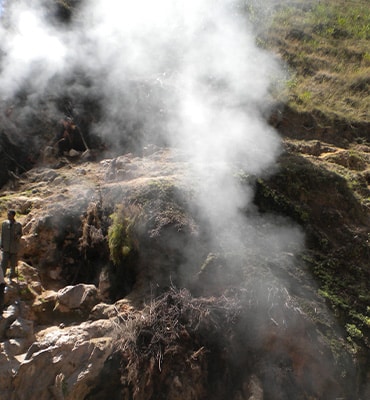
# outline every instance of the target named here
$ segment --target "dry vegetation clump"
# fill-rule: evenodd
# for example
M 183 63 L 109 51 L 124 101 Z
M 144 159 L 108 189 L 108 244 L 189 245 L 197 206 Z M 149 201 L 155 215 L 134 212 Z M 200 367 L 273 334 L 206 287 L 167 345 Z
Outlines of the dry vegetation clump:
M 330 384 L 330 390 L 341 391 L 334 378 L 337 373 L 329 346 L 319 342 L 318 335 L 312 323 L 304 317 L 286 291 L 271 287 L 262 297 L 261 288 L 257 290 L 230 289 L 219 297 L 193 297 L 189 290 L 172 288 L 146 306 L 142 313 L 128 318 L 117 327 L 117 344 L 115 357 L 120 359 L 120 390 L 128 397 L 136 400 L 153 399 L 213 399 L 238 398 L 238 390 L 250 399 L 253 394 L 248 388 L 253 376 L 258 376 L 260 389 L 265 391 L 266 399 L 288 398 L 291 390 L 304 399 L 303 392 L 311 393 L 314 398 L 325 398 Z M 315 386 L 309 386 L 304 378 L 303 369 L 314 376 Z M 335 368 L 323 371 L 322 362 L 331 364 Z
M 136 355 L 135 359 L 139 363 L 148 357 L 156 360 L 159 370 L 161 370 L 166 354 L 177 346 L 182 346 L 185 339 L 194 334 L 197 339 L 194 344 L 199 343 L 207 336 L 210 343 L 213 339 L 208 335 L 211 333 L 220 340 L 222 336 L 226 337 L 229 332 L 226 327 L 231 327 L 236 321 L 241 311 L 241 302 L 236 298 L 227 298 L 223 296 L 218 298 L 194 298 L 187 289 L 180 289 L 170 288 L 168 292 L 163 294 L 146 307 L 140 317 L 127 323 L 127 328 L 132 331 L 128 338 L 123 339 L 120 345 L 121 349 Z M 194 351 L 200 349 L 194 347 Z
M 144 309 L 140 315 L 124 323 L 124 330 L 118 335 L 122 338 L 117 343 L 117 352 L 122 355 L 121 363 L 123 388 L 123 392 L 128 391 L 137 399 L 159 398 L 178 399 L 195 399 L 206 398 L 210 391 L 209 380 L 213 380 L 214 369 L 217 365 L 210 366 L 210 359 L 217 360 L 222 352 L 222 346 L 218 343 L 227 343 L 226 337 L 231 334 L 241 310 L 237 300 L 223 298 L 194 298 L 187 289 L 171 289 L 156 299 Z M 225 365 L 219 374 L 226 373 Z M 215 398 L 221 398 L 215 393 Z M 219 366 L 219 360 L 215 363 Z
M 98 202 L 91 202 L 88 206 L 86 211 L 86 215 L 82 219 L 82 231 L 80 239 L 79 238 L 80 249 L 85 255 L 86 259 L 86 253 L 89 248 L 99 245 L 105 240 L 104 235 L 102 228 L 102 215 L 101 204 Z

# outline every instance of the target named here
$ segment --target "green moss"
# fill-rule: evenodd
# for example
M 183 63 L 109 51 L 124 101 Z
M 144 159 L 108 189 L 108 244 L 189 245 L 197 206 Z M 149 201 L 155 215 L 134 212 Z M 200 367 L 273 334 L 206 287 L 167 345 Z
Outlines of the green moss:
M 138 246 L 134 237 L 134 227 L 138 217 L 137 208 L 134 212 L 132 207 L 124 208 L 122 205 L 117 208 L 116 212 L 111 215 L 112 223 L 108 230 L 108 243 L 110 251 L 110 255 L 111 259 L 116 266 L 122 263 L 126 257 L 128 257 L 132 250 Z
M 355 339 L 364 337 L 363 336 L 363 334 L 361 331 L 356 325 L 347 323 L 345 326 L 346 330 L 348 334 L 349 334 L 351 338 L 355 338 Z
M 287 195 L 281 191 L 274 188 L 266 181 L 262 179 L 258 179 L 256 183 L 256 192 L 255 201 L 263 211 L 265 209 L 270 211 L 274 211 L 285 214 L 301 224 L 306 224 L 309 220 L 309 212 L 306 205 L 291 198 L 288 193 Z M 298 192 L 302 195 L 305 191 L 302 187 L 302 190 L 298 188 L 299 183 L 292 180 L 290 183 L 289 189 L 295 196 Z
M 329 259 L 319 262 L 312 257 L 307 259 L 307 262 L 311 267 L 312 272 L 317 279 L 320 287 L 317 293 L 325 299 L 335 315 L 345 328 L 348 334 L 347 339 L 353 351 L 357 352 L 362 345 L 367 341 L 365 332 L 368 332 L 370 325 L 370 309 L 366 308 L 368 290 L 365 282 L 362 286 L 363 279 L 361 270 L 357 269 L 355 265 L 347 264 L 344 271 L 343 265 L 333 259 Z
M 331 302 L 332 306 L 336 307 L 338 309 L 344 310 L 348 310 L 349 308 L 348 304 L 346 304 L 345 299 L 333 293 L 330 289 L 326 288 L 318 289 L 318 293 L 323 297 L 327 299 Z

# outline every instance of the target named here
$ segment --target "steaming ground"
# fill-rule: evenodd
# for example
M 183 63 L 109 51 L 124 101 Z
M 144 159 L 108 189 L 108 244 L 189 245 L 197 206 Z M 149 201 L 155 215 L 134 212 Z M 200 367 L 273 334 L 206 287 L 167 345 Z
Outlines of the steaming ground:
M 303 331 L 293 329 L 301 314 L 298 307 L 290 314 L 286 312 L 295 294 L 310 300 L 312 284 L 303 285 L 310 277 L 304 273 L 295 257 L 302 249 L 304 237 L 299 228 L 284 218 L 259 214 L 253 203 L 255 179 L 273 170 L 282 147 L 277 133 L 264 122 L 269 110 L 270 87 L 283 77 L 281 66 L 274 57 L 256 46 L 252 28 L 235 1 L 220 0 L 176 1 L 143 1 L 84 0 L 75 10 L 69 22 L 61 23 L 56 17 L 50 1 L 13 1 L 5 3 L 0 31 L 0 84 L 2 101 L 9 105 L 22 103 L 22 113 L 17 109 L 18 127 L 43 105 L 43 113 L 48 119 L 57 121 L 63 116 L 56 99 L 63 97 L 73 99 L 99 99 L 101 109 L 91 128 L 120 154 L 128 152 L 126 147 L 118 148 L 123 143 L 137 143 L 139 153 L 146 144 L 158 142 L 173 149 L 183 162 L 171 178 L 171 186 L 191 179 L 192 210 L 207 229 L 200 233 L 210 241 L 204 247 L 222 268 L 235 273 L 231 283 L 241 280 L 249 301 L 259 303 L 264 311 L 240 328 L 240 335 L 246 337 L 247 327 L 255 327 L 257 340 L 267 338 L 269 331 L 258 319 L 268 318 L 271 326 L 279 327 L 277 336 L 298 338 Z M 80 201 L 87 201 L 92 189 L 100 186 L 94 171 L 98 164 L 94 163 L 85 170 L 74 170 L 46 171 L 56 175 L 52 185 L 61 185 L 51 207 L 60 208 L 60 199 L 68 198 L 68 212 Z M 132 168 L 124 178 L 123 186 L 139 185 L 141 179 L 146 181 L 166 169 L 174 169 L 174 156 L 167 153 L 155 168 L 149 164 L 161 156 L 159 152 L 147 158 L 128 161 Z M 173 249 L 182 249 L 184 253 L 182 271 L 184 275 L 202 265 L 194 265 L 194 247 L 181 243 L 183 235 L 174 235 L 176 243 L 165 243 L 169 255 Z M 51 181 L 45 179 L 45 198 Z M 224 281 L 224 275 L 215 276 L 211 268 L 212 277 Z M 149 262 L 150 278 L 155 274 Z M 66 185 L 64 176 L 70 176 L 71 181 Z M 106 171 L 102 171 L 100 177 L 103 182 Z M 147 259 L 152 262 L 150 248 Z M 110 182 L 105 185 L 108 194 Z M 320 355 L 315 348 L 312 354 Z
M 191 175 L 199 176 L 193 201 L 207 220 L 214 249 L 245 249 L 251 246 L 263 254 L 272 256 L 277 252 L 299 250 L 303 237 L 299 230 L 282 221 L 276 224 L 266 220 L 267 229 L 262 233 L 255 228 L 257 218 L 259 227 L 263 226 L 252 205 L 253 188 L 240 184 L 239 173 L 258 177 L 274 166 L 281 149 L 278 135 L 265 122 L 263 116 L 271 105 L 268 100 L 271 85 L 283 76 L 281 67 L 273 56 L 256 46 L 252 28 L 237 1 L 227 0 L 162 0 L 154 1 L 85 0 L 76 8 L 69 24 L 63 25 L 55 19 L 51 2 L 40 0 L 30 1 L 20 0 L 5 3 L 4 24 L 0 31 L 2 52 L 0 82 L 3 100 L 11 101 L 13 97 L 23 91 L 28 94 L 24 112 L 36 109 L 43 99 L 67 95 L 72 99 L 81 96 L 101 99 L 102 113 L 91 129 L 116 148 L 127 137 L 138 136 L 138 146 L 157 141 L 184 151 L 191 166 Z M 47 106 L 48 117 L 58 120 L 62 115 L 51 102 Z M 254 214 L 254 218 L 246 217 L 246 213 Z

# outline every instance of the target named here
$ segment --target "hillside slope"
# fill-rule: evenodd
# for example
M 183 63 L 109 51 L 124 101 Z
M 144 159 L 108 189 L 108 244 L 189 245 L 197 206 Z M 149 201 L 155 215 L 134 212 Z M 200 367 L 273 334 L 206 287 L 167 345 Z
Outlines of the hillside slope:
M 242 186 L 257 185 L 256 204 L 264 213 L 247 212 L 248 224 L 243 218 L 238 225 L 225 225 L 217 237 L 212 236 L 206 221 L 193 202 L 197 189 L 197 176 L 188 175 L 187 157 L 170 150 L 153 149 L 153 153 L 143 157 L 127 155 L 95 162 L 59 160 L 57 166 L 40 166 L 25 173 L 12 190 L 3 191 L 2 204 L 15 207 L 24 226 L 22 261 L 18 266 L 19 278 L 7 282 L 6 309 L 0 324 L 2 335 L 2 358 L 12 364 L 14 373 L 11 377 L 8 368 L 1 371 L 3 392 L 22 398 L 36 379 L 39 383 L 30 399 L 48 399 L 51 392 L 57 397 L 60 389 L 65 399 L 100 399 L 108 393 L 114 398 L 158 399 L 165 395 L 168 399 L 245 398 L 252 396 L 269 399 L 350 397 L 367 389 L 361 384 L 363 369 L 354 363 L 362 353 L 360 343 L 354 358 L 351 344 L 319 294 L 307 258 L 307 252 L 299 251 L 300 230 L 284 218 L 267 211 L 272 188 L 258 199 L 263 183 L 240 177 Z M 228 241 L 234 229 L 243 230 L 244 240 L 236 246 Z M 311 226 L 321 233 L 312 216 Z M 328 260 L 322 251 L 322 263 Z M 283 235 L 278 241 L 275 231 Z
M 1 181 L 0 214 L 5 219 L 7 207 L 15 208 L 24 228 L 18 280 L 7 280 L 6 309 L 0 322 L 1 352 L 0 393 L 10 399 L 158 399 L 176 400 L 197 399 L 366 399 L 370 393 L 370 264 L 370 162 L 369 75 L 370 6 L 367 1 L 267 1 L 262 10 L 258 1 L 238 3 L 237 10 L 248 9 L 246 20 L 254 22 L 258 45 L 285 61 L 285 78 L 272 84 L 267 94 L 276 104 L 262 115 L 280 135 L 281 146 L 278 158 L 266 168 L 250 171 L 236 156 L 229 165 L 218 157 L 217 145 L 203 152 L 204 160 L 195 157 L 196 141 L 184 151 L 168 147 L 156 120 L 164 120 L 176 135 L 168 117 L 167 95 L 180 90 L 169 85 L 167 69 L 158 79 L 130 81 L 126 89 L 138 96 L 135 101 L 114 91 L 115 84 L 109 86 L 110 108 L 118 108 L 118 128 L 103 103 L 104 96 L 94 84 L 94 70 L 76 69 L 60 87 L 57 74 L 41 94 L 28 83 L 11 98 L 1 99 L 0 129 Z M 56 156 L 52 146 L 62 115 L 72 115 L 89 147 L 87 151 Z M 56 21 L 62 32 L 74 27 L 74 16 L 87 1 L 56 1 L 47 8 L 46 18 Z M 209 95 L 224 94 L 224 82 L 211 78 Z M 138 119 L 126 120 L 135 105 L 139 105 Z M 104 77 L 109 85 L 109 69 L 117 67 L 112 56 Z M 121 136 L 115 141 L 105 133 L 118 130 Z M 140 120 L 150 109 L 158 118 Z M 237 210 L 231 212 L 227 205 L 235 202 Z M 218 180 L 214 179 L 218 171 L 227 172 Z M 156 136 L 147 134 L 151 123 Z M 210 125 L 216 138 L 217 124 Z M 253 148 L 253 139 L 248 138 L 248 147 Z

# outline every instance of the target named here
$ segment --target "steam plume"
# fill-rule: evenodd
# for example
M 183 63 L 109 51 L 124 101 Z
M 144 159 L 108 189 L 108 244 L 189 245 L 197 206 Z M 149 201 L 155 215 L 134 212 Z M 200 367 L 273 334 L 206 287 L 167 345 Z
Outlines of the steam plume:
M 84 94 L 102 99 L 104 117 L 94 125 L 94 130 L 112 143 L 119 142 L 124 135 L 139 130 L 148 142 L 160 137 L 163 142 L 184 150 L 201 181 L 196 200 L 216 232 L 221 232 L 227 226 L 233 227 L 234 235 L 226 234 L 236 247 L 245 242 L 245 235 L 240 235 L 241 225 L 246 225 L 240 209 L 252 208 L 252 189 L 242 189 L 233 177 L 240 169 L 248 174 L 259 175 L 274 164 L 280 151 L 280 141 L 277 134 L 264 121 L 262 116 L 268 107 L 268 94 L 272 79 L 281 75 L 280 65 L 272 55 L 256 46 L 252 28 L 243 14 L 240 0 L 136 0 L 82 0 L 67 29 L 51 17 L 50 2 L 42 0 L 20 0 L 6 3 L 6 16 L 9 27 L 0 29 L 2 54 L 1 62 L 0 85 L 3 99 L 10 98 L 25 86 L 30 94 L 28 98 L 30 103 L 51 94 L 56 96 L 68 88 L 69 94 Z M 280 250 L 293 244 L 298 245 L 301 239 L 296 229 L 275 227 L 265 234 L 265 239 L 258 239 L 250 219 L 247 236 L 265 250 L 274 241 Z M 84 84 L 79 76 L 89 79 L 89 85 Z

